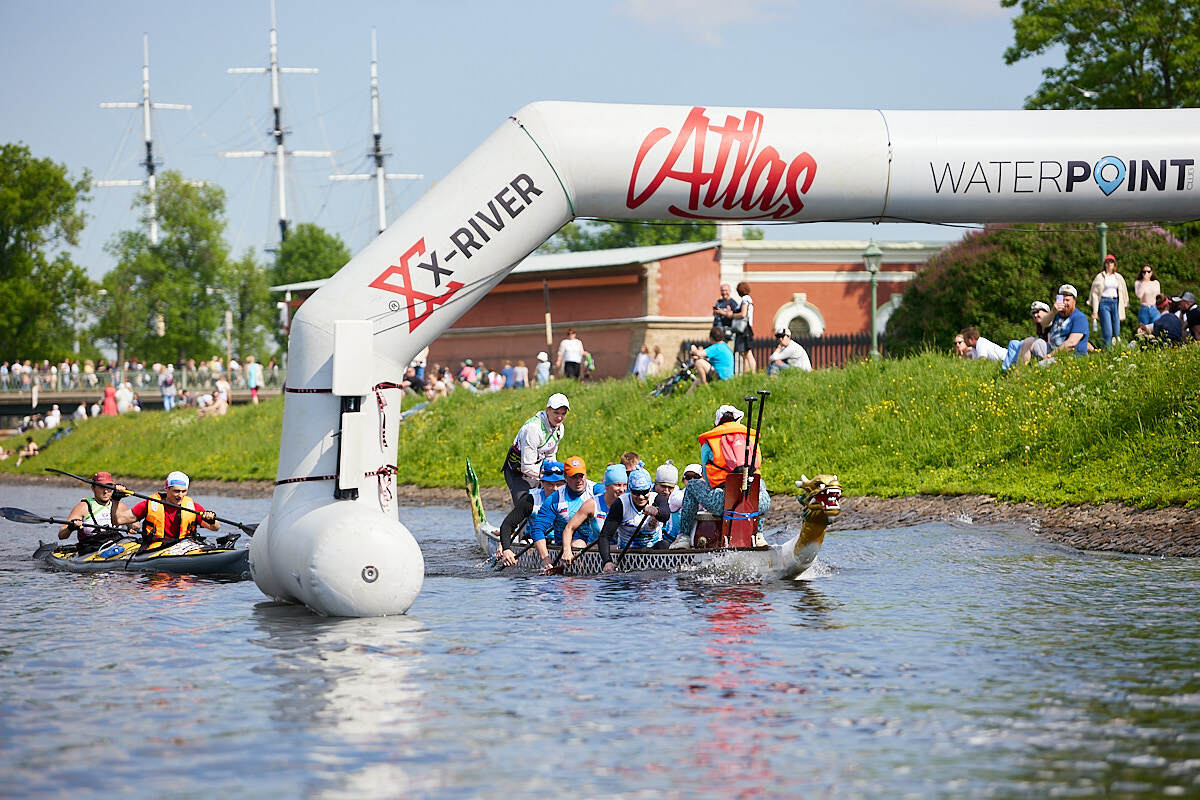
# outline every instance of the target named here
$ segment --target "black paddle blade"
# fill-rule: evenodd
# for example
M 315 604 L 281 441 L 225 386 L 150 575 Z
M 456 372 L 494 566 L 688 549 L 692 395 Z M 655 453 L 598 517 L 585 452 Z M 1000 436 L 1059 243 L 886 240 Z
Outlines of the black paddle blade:
M 35 515 L 30 512 L 21 509 L 10 507 L 4 507 L 0 509 L 0 515 L 9 520 L 21 523 L 33 524 L 53 522 L 51 519 Z

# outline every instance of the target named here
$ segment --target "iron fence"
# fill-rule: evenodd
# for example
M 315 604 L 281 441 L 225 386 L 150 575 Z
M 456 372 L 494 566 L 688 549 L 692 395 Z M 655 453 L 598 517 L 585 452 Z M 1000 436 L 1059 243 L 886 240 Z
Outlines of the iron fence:
M 813 368 L 840 367 L 849 362 L 871 358 L 871 336 L 868 332 L 855 334 L 837 334 L 818 337 L 793 338 L 793 341 L 802 346 L 808 354 Z M 759 370 L 765 370 L 771 354 L 779 343 L 774 337 L 758 337 L 752 340 L 751 350 Z M 702 347 L 708 346 L 711 342 L 695 340 L 682 342 L 680 353 L 685 355 L 693 344 Z M 881 355 L 886 356 L 885 342 L 880 338 L 879 347 Z

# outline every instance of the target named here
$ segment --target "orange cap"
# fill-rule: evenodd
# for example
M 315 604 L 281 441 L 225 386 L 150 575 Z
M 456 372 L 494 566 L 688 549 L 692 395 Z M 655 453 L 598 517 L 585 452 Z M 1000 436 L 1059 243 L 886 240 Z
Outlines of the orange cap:
M 578 457 L 571 457 L 564 462 L 564 472 L 566 476 L 586 474 L 586 466 L 583 460 Z

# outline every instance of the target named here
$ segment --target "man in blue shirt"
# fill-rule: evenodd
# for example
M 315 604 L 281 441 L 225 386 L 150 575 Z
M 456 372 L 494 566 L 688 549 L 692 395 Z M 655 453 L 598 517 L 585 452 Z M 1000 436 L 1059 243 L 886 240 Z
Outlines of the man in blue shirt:
M 692 389 L 698 384 L 702 384 L 717 380 L 727 380 L 733 376 L 734 368 L 734 359 L 733 352 L 725 341 L 722 329 L 714 324 L 709 333 L 710 345 L 702 350 L 694 344 L 689 352 L 694 361 L 696 369 L 696 377 Z
M 1057 313 L 1048 336 L 1050 351 L 1043 360 L 1052 360 L 1056 354 L 1072 351 L 1077 355 L 1086 355 L 1088 351 L 1089 328 L 1086 315 L 1077 309 L 1077 290 L 1073 285 L 1065 284 L 1059 287 L 1055 305 Z

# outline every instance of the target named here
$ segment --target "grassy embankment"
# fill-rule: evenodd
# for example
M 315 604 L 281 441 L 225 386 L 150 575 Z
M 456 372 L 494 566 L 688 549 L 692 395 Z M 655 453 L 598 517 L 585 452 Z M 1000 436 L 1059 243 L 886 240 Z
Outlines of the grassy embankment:
M 837 473 L 850 495 L 983 494 L 1050 505 L 1114 500 L 1140 506 L 1200 505 L 1200 472 L 1195 464 L 1200 440 L 1200 346 L 1160 351 L 1105 354 L 1002 374 L 995 363 L 968 362 L 934 354 L 769 379 L 758 375 L 704 388 L 690 395 L 647 400 L 648 386 L 628 379 L 580 386 L 560 383 L 553 388 L 567 390 L 573 405 L 562 455 L 581 455 L 595 471 L 627 449 L 635 450 L 652 466 L 670 457 L 681 467 L 699 457 L 695 435 L 708 427 L 717 404 L 731 402 L 744 409 L 743 396 L 759 388 L 770 388 L 762 445 L 768 486 L 785 491 L 801 473 Z M 125 478 L 155 480 L 177 467 L 197 478 L 245 480 L 274 478 L 283 401 L 276 400 L 257 406 L 237 406 L 224 418 L 198 420 L 193 412 L 152 413 L 91 420 L 18 469 L 13 458 L 0 463 L 0 472 L 38 473 L 48 465 L 80 474 L 106 468 Z M 404 423 L 398 460 L 400 483 L 458 487 L 468 455 L 485 484 L 501 484 L 497 467 L 517 427 L 544 402 L 546 390 L 532 389 L 483 395 L 459 391 Z

